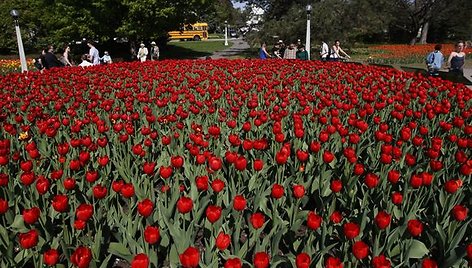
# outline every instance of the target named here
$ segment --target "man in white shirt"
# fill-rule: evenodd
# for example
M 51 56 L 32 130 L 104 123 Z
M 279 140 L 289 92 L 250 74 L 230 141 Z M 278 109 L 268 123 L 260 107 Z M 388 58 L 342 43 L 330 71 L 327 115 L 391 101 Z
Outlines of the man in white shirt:
M 87 44 L 89 47 L 90 48 L 89 53 L 90 61 L 91 61 L 93 65 L 99 65 L 100 63 L 99 51 L 95 48 L 94 44 L 90 41 L 88 41 Z
M 322 42 L 320 54 L 321 59 L 323 60 L 327 60 L 327 59 L 329 52 L 329 47 L 327 43 L 323 41 Z

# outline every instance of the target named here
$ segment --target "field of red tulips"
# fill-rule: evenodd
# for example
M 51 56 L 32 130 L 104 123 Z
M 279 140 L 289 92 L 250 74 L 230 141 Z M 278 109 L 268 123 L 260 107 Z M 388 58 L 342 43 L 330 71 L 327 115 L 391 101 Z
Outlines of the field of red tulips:
M 368 48 L 368 57 L 367 61 L 371 63 L 384 64 L 401 64 L 420 63 L 424 63 L 427 55 L 434 50 L 435 44 L 420 44 L 416 45 L 384 45 L 372 46 Z M 454 44 L 443 44 L 441 50 L 445 57 L 446 61 L 449 55 L 454 49 Z M 472 55 L 469 47 L 466 52 L 469 59 Z
M 472 232 L 470 210 L 472 199 L 471 175 L 472 171 L 472 90 L 462 85 L 385 68 L 313 61 L 211 60 L 194 61 L 188 60 L 117 64 L 84 68 L 65 68 L 25 74 L 13 73 L 0 78 L 0 267 L 257 267 L 335 268 L 340 267 L 465 267 L 472 262 Z

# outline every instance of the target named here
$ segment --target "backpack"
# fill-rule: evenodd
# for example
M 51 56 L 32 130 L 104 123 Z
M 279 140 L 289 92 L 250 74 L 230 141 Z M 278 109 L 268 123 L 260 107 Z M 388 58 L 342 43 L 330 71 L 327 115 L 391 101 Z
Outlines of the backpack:
M 434 52 L 430 52 L 427 57 L 426 59 L 426 63 L 428 67 L 432 67 L 435 59 L 435 52 L 433 51 Z

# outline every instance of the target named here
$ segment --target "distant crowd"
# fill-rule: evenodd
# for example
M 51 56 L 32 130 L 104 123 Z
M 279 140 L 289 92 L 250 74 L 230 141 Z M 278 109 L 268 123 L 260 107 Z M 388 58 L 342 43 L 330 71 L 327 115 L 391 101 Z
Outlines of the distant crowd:
M 446 63 L 446 68 L 448 68 L 450 73 L 456 74 L 462 77 L 466 55 L 464 51 L 466 47 L 465 42 L 460 41 L 455 44 L 455 50 L 451 52 L 446 62 L 441 50 L 443 46 L 439 45 L 436 45 L 434 50 L 426 56 L 426 63 L 429 74 L 433 76 L 438 76 L 440 68 L 443 68 L 444 63 Z M 259 59 L 295 59 L 306 60 L 310 59 L 309 55 L 299 38 L 296 44 L 292 43 L 287 46 L 284 44 L 283 40 L 279 40 L 278 43 L 274 44 L 272 50 L 268 51 L 266 43 L 264 42 L 259 50 Z M 333 46 L 329 46 L 327 42 L 322 41 L 318 56 L 320 60 L 327 61 L 344 61 L 352 58 L 340 47 L 340 41 L 336 40 Z M 315 59 L 313 55 L 311 59 Z
M 292 43 L 287 46 L 283 41 L 284 40 L 279 40 L 278 43 L 274 44 L 272 49 L 269 54 L 266 43 L 262 43 L 261 47 L 259 51 L 259 58 L 262 59 L 274 58 L 275 59 L 295 59 L 306 60 L 310 59 L 308 52 L 305 47 L 301 42 L 299 38 L 296 43 Z M 350 56 L 341 48 L 339 40 L 336 40 L 333 46 L 331 48 L 324 40 L 321 45 L 319 55 L 319 59 L 329 61 L 338 61 L 350 59 Z
M 34 64 L 36 68 L 40 70 L 58 67 L 79 66 L 84 67 L 96 65 L 114 63 L 108 51 L 104 51 L 104 53 L 101 57 L 99 51 L 95 46 L 94 42 L 88 40 L 87 45 L 89 48 L 88 53 L 82 54 L 80 58 L 81 62 L 77 65 L 71 55 L 71 49 L 68 44 L 64 45 L 60 52 L 60 56 L 57 58 L 55 47 L 51 45 L 41 51 L 41 53 L 38 58 L 34 59 Z M 154 41 L 151 44 L 150 52 L 143 42 L 140 44 L 140 48 L 136 53 L 132 47 L 130 52 L 136 59 L 142 62 L 146 61 L 149 57 L 150 60 L 159 60 L 159 48 Z

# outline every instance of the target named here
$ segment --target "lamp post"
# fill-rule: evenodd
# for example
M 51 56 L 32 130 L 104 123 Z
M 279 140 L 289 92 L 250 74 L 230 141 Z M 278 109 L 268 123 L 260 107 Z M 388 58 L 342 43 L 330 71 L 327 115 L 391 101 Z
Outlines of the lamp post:
M 19 11 L 18 11 L 14 9 L 10 11 L 10 15 L 12 16 L 15 23 L 15 27 L 17 38 L 19 54 L 21 64 L 21 68 L 22 72 L 26 72 L 27 71 L 27 67 L 25 54 L 24 50 L 23 45 L 21 34 L 19 26 L 19 20 L 18 22 L 19 16 Z
M 225 44 L 223 45 L 228 46 L 228 30 L 227 32 L 228 28 L 228 23 L 229 22 L 225 21 Z
M 307 22 L 306 39 L 306 50 L 308 54 L 308 58 L 309 60 L 311 55 L 310 50 L 310 26 L 311 14 L 312 8 L 311 4 L 309 4 L 306 6 L 307 18 Z

